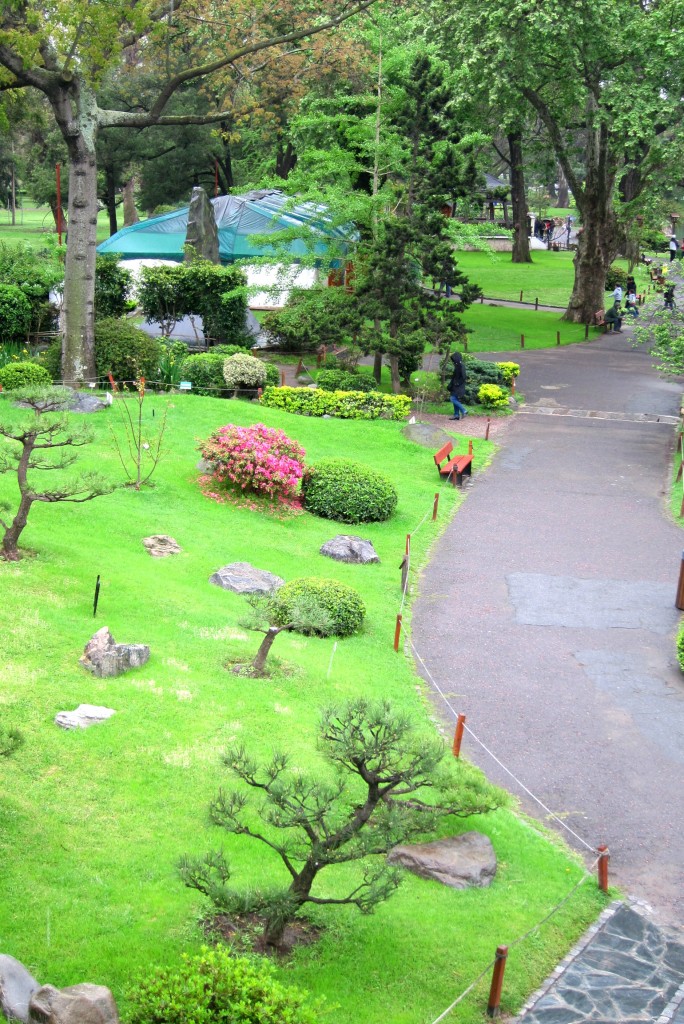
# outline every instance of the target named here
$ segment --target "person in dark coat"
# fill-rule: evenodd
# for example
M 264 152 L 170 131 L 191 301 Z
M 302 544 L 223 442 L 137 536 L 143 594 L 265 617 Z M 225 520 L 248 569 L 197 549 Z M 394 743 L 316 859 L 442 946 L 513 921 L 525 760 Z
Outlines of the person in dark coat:
M 454 367 L 452 375 L 447 387 L 454 410 L 454 415 L 449 419 L 458 420 L 464 418 L 468 413 L 466 408 L 462 403 L 465 396 L 465 386 L 467 371 L 460 352 L 454 352 L 451 357 Z

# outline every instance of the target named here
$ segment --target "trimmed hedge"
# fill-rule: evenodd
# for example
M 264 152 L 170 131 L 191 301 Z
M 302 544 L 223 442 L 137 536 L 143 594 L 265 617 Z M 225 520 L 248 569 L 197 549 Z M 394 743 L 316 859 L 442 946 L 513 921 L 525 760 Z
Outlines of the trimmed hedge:
M 301 600 L 319 605 L 330 618 L 330 624 L 326 632 L 316 631 L 318 635 L 332 635 L 342 637 L 350 636 L 361 628 L 365 614 L 365 606 L 360 596 L 353 588 L 336 580 L 316 577 L 307 577 L 288 582 L 277 591 L 272 600 L 272 607 L 276 624 L 281 625 L 288 623 L 293 618 L 293 611 Z
M 16 390 L 20 388 L 49 386 L 53 383 L 50 374 L 44 367 L 32 362 L 12 362 L 0 368 L 0 385 L 4 391 Z
M 111 374 L 117 383 L 130 382 L 143 378 L 152 382 L 156 380 L 160 361 L 164 348 L 159 339 L 150 336 L 145 332 L 126 320 L 112 318 L 95 321 L 95 357 L 97 376 L 104 381 Z
M 205 353 L 190 355 L 183 363 L 183 378 L 192 383 L 192 393 L 200 395 L 215 397 L 226 397 L 229 393 L 224 378 L 223 371 L 225 356 L 212 350 Z
M 266 380 L 266 371 L 265 364 L 257 358 L 246 353 L 240 353 L 231 356 L 224 361 L 223 374 L 226 385 L 233 390 L 239 390 L 256 389 L 263 386 Z
M 301 493 L 306 510 L 315 515 L 345 523 L 354 523 L 383 521 L 391 517 L 396 508 L 398 498 L 396 490 L 387 476 L 369 467 L 351 460 L 329 458 L 307 468 L 302 479 Z
M 326 369 L 319 372 L 316 379 L 317 387 L 329 392 L 340 391 L 362 391 L 366 393 L 379 389 L 374 378 L 367 375 L 335 369 Z
M 293 413 L 314 416 L 328 415 L 340 418 L 361 419 L 371 419 L 382 418 L 394 420 L 401 420 L 410 414 L 411 398 L 404 395 L 388 395 L 377 392 L 365 393 L 357 391 L 340 391 L 328 392 L 321 389 L 286 387 L 267 387 L 261 398 L 261 403 L 268 407 L 277 408 Z

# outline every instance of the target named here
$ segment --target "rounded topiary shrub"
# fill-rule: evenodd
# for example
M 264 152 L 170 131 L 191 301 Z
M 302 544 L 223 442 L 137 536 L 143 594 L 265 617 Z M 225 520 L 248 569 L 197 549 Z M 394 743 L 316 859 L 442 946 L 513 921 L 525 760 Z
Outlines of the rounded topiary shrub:
M 222 486 L 263 496 L 273 500 L 290 501 L 294 499 L 304 468 L 305 450 L 281 430 L 269 428 L 263 424 L 259 423 L 244 427 L 229 424 L 220 428 L 198 447 L 202 456 L 212 467 L 211 475 Z
M 52 379 L 49 373 L 44 367 L 32 362 L 15 362 L 6 365 L 0 369 L 0 385 L 4 391 L 8 391 L 28 387 L 49 387 L 52 383 Z
M 163 353 L 163 346 L 159 339 L 152 337 L 126 320 L 112 318 L 95 321 L 95 358 L 98 377 L 105 381 L 110 372 L 117 383 L 132 383 L 141 378 L 151 382 L 156 380 L 160 359 Z
M 509 395 L 504 389 L 497 385 L 493 384 L 482 384 L 478 391 L 478 399 L 480 404 L 486 408 L 503 408 L 508 406 L 509 402 Z
M 264 387 L 272 386 L 279 386 L 281 383 L 281 376 L 277 366 L 268 362 L 265 366 L 266 374 Z
M 238 353 L 225 360 L 223 367 L 223 374 L 226 385 L 230 390 L 256 389 L 263 387 L 266 380 L 266 366 L 261 360 L 245 353 Z
M 30 301 L 19 287 L 11 284 L 0 284 L 0 339 L 4 342 L 16 342 L 25 339 L 30 329 L 32 317 L 32 309 Z
M 370 376 L 338 369 L 332 370 L 321 370 L 318 374 L 316 379 L 317 387 L 327 391 L 362 391 L 366 393 L 378 389 L 375 379 Z
M 351 635 L 360 629 L 365 615 L 365 607 L 359 594 L 352 588 L 345 584 L 332 579 L 313 577 L 306 577 L 288 582 L 279 589 L 271 601 L 277 625 L 283 625 L 298 618 L 298 607 L 303 604 L 310 608 L 312 605 L 320 608 L 327 622 L 326 628 L 312 629 L 308 631 L 317 635 L 332 635 L 342 637 Z M 308 632 L 301 628 L 299 632 Z
M 317 1014 L 305 1004 L 306 994 L 295 988 L 283 985 L 275 976 L 275 968 L 267 960 L 236 956 L 230 948 L 220 945 L 212 949 L 203 948 L 198 956 L 182 954 L 179 963 L 172 967 L 155 968 L 139 978 L 136 985 L 128 994 L 128 1024 L 245 1024 L 285 1024 L 316 1024 Z
M 622 268 L 616 264 L 612 264 L 606 274 L 605 289 L 608 291 L 613 291 L 618 284 L 624 289 L 626 286 L 628 273 Z
M 497 363 L 503 376 L 505 383 L 510 386 L 514 380 L 520 375 L 520 365 L 514 362 L 501 361 Z
M 324 460 L 306 469 L 302 481 L 302 494 L 305 508 L 314 515 L 347 523 L 383 521 L 391 517 L 396 508 L 398 496 L 390 480 L 383 474 L 362 464 L 346 459 L 331 459 Z
M 203 396 L 220 397 L 227 397 L 228 393 L 223 375 L 225 356 L 212 351 L 190 355 L 183 363 L 183 377 L 192 383 L 192 393 Z

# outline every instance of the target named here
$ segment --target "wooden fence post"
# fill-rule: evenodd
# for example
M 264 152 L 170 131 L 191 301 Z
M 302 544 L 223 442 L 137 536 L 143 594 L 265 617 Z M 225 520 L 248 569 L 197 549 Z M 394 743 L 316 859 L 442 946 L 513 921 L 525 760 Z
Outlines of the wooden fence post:
M 464 714 L 458 714 L 453 741 L 452 750 L 454 757 L 459 758 L 460 756 L 460 751 L 466 717 Z
M 560 331 L 556 331 L 556 345 L 559 346 L 561 345 Z
M 597 848 L 599 856 L 598 863 L 598 880 L 599 888 L 604 892 L 608 892 L 608 866 L 610 857 L 607 846 L 602 845 Z
M 439 492 L 436 492 L 434 498 L 433 507 L 432 522 L 436 521 L 438 512 L 439 496 Z
M 524 334 L 520 334 L 520 348 L 524 350 L 525 344 L 525 338 Z
M 487 1009 L 487 1013 L 489 1017 L 494 1017 L 499 1015 L 503 979 L 508 951 L 508 947 L 504 945 L 499 945 L 496 951 L 496 960 L 494 965 Z
M 397 616 L 396 621 L 394 639 L 394 651 L 398 653 L 399 647 L 399 641 L 401 632 L 402 624 L 402 616 L 400 612 Z
M 487 419 L 485 433 L 485 440 L 489 440 L 489 436 L 491 421 L 491 419 L 488 415 Z

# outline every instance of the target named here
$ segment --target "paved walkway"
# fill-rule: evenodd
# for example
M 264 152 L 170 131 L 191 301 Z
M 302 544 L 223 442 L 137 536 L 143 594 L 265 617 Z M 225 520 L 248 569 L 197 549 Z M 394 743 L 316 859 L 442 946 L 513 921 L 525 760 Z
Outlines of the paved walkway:
M 669 516 L 669 476 L 682 384 L 658 377 L 645 350 L 632 348 L 628 331 L 579 345 L 516 354 L 522 368 L 518 387 L 528 404 L 496 437 L 501 446 L 486 474 L 475 476 L 467 499 L 439 542 L 421 578 L 413 615 L 413 641 L 427 668 L 476 735 L 562 822 L 549 818 L 467 733 L 463 752 L 497 782 L 519 795 L 524 810 L 557 828 L 591 862 L 596 846 L 607 842 L 611 853 L 611 881 L 653 908 L 643 926 L 649 937 L 633 948 L 618 919 L 587 947 L 525 1024 L 656 1020 L 661 1013 L 684 1024 L 684 1007 L 675 1013 L 675 991 L 684 979 L 684 904 L 684 683 L 673 644 L 681 614 L 673 607 L 684 534 Z M 454 718 L 433 690 L 434 707 L 451 729 Z M 484 429 L 475 416 L 464 424 L 470 434 Z M 630 972 L 643 953 L 642 972 L 637 979 Z M 590 1006 L 589 991 L 604 995 Z

